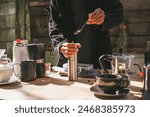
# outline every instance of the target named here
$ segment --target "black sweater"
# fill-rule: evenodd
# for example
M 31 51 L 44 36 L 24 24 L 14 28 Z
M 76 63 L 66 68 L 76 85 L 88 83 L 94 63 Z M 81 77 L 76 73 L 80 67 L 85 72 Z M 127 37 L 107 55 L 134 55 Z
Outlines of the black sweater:
M 108 29 L 121 23 L 123 19 L 123 8 L 121 2 L 118 0 L 50 0 L 50 7 L 49 28 L 49 32 L 50 38 L 52 41 L 53 46 L 55 51 L 59 54 L 59 48 L 62 43 L 67 42 L 75 42 L 80 43 L 82 47 L 80 49 L 78 55 L 78 62 L 80 63 L 84 63 L 93 64 L 95 68 L 99 67 L 99 57 L 103 54 L 111 54 L 112 50 L 111 43 L 108 31 Z M 83 24 L 87 21 L 89 13 L 93 12 L 96 8 L 101 8 L 105 13 L 105 20 L 103 24 L 101 25 L 86 25 L 82 32 L 81 31 L 78 35 L 74 35 L 74 31 L 81 28 Z M 61 56 L 60 59 L 60 63 L 63 64 L 62 60 L 65 57 Z

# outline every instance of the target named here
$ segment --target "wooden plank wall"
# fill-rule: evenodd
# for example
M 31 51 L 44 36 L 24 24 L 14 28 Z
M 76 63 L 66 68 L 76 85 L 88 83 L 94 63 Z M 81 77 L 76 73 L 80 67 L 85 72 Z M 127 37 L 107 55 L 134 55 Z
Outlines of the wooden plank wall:
M 17 39 L 19 36 L 22 39 L 30 39 L 30 22 L 29 17 L 30 19 L 29 10 L 29 0 L 1 0 L 0 3 L 0 48 L 5 48 L 7 51 L 8 57 L 12 58 L 12 51 L 13 41 Z
M 12 42 L 15 38 L 15 19 L 16 15 L 15 17 L 16 10 L 15 7 L 16 9 L 16 0 L 0 0 L 0 48 L 6 48 L 8 56 L 12 53 Z
M 35 2 L 37 1 L 30 2 L 30 17 L 31 21 L 30 19 L 31 29 L 31 42 L 34 42 L 36 39 L 37 43 L 45 43 L 47 47 L 47 49 L 51 50 L 52 49 L 51 46 L 51 42 L 49 37 L 48 28 L 48 13 L 46 9 L 49 9 L 49 0 L 44 0 L 47 2 L 37 2 L 39 1 Z
M 41 2 L 33 0 L 30 3 L 30 17 L 31 33 L 31 42 L 34 42 L 34 40 L 37 40 L 37 43 L 44 43 L 46 46 L 45 60 L 46 62 L 50 62 L 53 65 L 57 65 L 58 59 L 59 58 L 58 55 L 57 56 L 55 52 L 54 54 L 53 48 L 51 46 L 51 41 L 49 37 L 48 28 L 48 15 L 46 10 L 45 10 L 46 8 L 49 9 L 49 0 L 42 0 L 46 2 Z
M 22 40 L 29 40 L 30 42 L 30 0 L 16 0 L 16 10 L 17 8 L 16 13 L 16 38 L 20 37 Z
M 127 27 L 128 41 L 128 52 L 134 52 L 143 53 L 145 49 L 146 43 L 146 41 L 150 40 L 150 0 L 121 0 L 121 1 L 123 4 L 125 10 L 125 14 L 128 18 L 129 22 Z M 116 47 L 116 43 L 118 34 L 119 33 L 117 28 L 114 28 L 110 30 L 111 37 L 114 49 Z

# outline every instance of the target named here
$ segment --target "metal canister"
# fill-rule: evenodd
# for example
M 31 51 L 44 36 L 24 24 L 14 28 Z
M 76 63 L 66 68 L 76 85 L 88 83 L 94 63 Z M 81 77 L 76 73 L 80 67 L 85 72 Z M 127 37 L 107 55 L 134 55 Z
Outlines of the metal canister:
M 147 91 L 150 91 L 150 64 L 146 65 L 144 67 L 144 85 L 143 89 Z
M 69 65 L 68 69 L 69 67 L 68 72 L 68 76 L 70 81 L 76 81 L 78 79 L 77 76 L 77 54 L 75 54 L 71 56 L 68 58 L 68 67 Z

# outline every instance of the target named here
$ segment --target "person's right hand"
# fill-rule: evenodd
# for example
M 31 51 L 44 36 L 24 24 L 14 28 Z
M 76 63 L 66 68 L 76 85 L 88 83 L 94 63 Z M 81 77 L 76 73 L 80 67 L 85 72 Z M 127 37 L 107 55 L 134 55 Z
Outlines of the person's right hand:
M 65 57 L 67 58 L 74 54 L 75 54 L 80 50 L 78 49 L 82 46 L 78 43 L 63 43 L 60 49 L 61 52 L 64 56 Z
M 97 8 L 94 12 L 90 13 L 89 16 L 87 23 L 87 24 L 91 24 L 102 25 L 100 24 L 104 23 L 105 15 L 104 11 L 100 8 Z

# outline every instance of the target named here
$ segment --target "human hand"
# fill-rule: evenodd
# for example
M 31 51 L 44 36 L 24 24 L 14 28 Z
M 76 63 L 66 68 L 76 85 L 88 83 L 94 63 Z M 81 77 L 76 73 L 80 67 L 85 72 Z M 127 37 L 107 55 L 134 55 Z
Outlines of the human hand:
M 90 13 L 89 16 L 87 23 L 88 24 L 95 24 L 99 25 L 103 23 L 105 18 L 105 14 L 103 10 L 101 8 L 97 8 L 94 12 Z
M 74 54 L 75 54 L 80 50 L 78 49 L 82 46 L 78 43 L 63 43 L 60 49 L 61 52 L 64 56 L 65 57 L 67 58 Z

